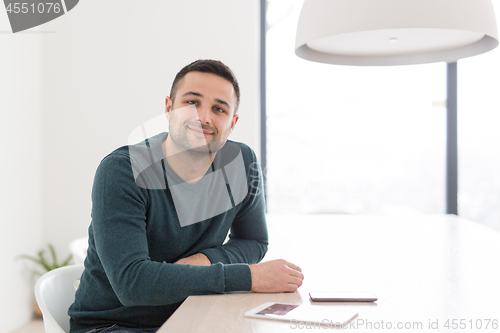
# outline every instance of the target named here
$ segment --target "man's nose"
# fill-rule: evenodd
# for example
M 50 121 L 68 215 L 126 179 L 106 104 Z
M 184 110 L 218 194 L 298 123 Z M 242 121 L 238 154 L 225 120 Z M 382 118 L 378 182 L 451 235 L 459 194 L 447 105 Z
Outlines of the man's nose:
M 210 122 L 210 112 L 209 107 L 203 106 L 198 106 L 197 108 L 198 118 L 202 124 L 206 124 Z

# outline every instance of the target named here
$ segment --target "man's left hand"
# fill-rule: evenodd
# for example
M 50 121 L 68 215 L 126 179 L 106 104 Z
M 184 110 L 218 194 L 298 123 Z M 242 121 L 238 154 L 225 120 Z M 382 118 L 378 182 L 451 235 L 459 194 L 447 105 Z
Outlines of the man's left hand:
M 210 259 L 209 261 L 208 257 L 201 253 L 198 253 L 185 258 L 181 259 L 174 263 L 177 263 L 175 264 L 189 265 L 210 266 L 211 264 Z

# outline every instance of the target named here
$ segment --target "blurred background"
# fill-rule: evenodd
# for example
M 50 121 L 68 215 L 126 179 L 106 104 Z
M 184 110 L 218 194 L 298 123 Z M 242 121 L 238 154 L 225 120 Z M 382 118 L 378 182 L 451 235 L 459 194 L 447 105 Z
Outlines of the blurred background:
M 61 259 L 69 254 L 68 246 L 71 240 L 86 236 L 90 220 L 91 201 L 90 196 L 94 174 L 100 160 L 116 148 L 127 144 L 130 132 L 142 123 L 163 113 L 165 100 L 175 75 L 182 67 L 198 59 L 210 58 L 224 61 L 236 74 L 241 87 L 240 121 L 231 138 L 245 142 L 259 152 L 259 131 L 260 5 L 258 1 L 235 1 L 227 0 L 147 1 L 115 0 L 105 1 L 85 0 L 61 17 L 34 28 L 13 35 L 5 9 L 0 11 L 0 212 L 2 227 L 0 237 L 0 332 L 11 332 L 31 320 L 34 305 L 32 268 L 31 261 L 15 259 L 20 254 L 34 255 L 51 243 Z
M 31 321 L 34 303 L 32 266 L 30 262 L 16 259 L 20 254 L 34 255 L 51 243 L 61 259 L 69 254 L 68 245 L 72 240 L 86 236 L 90 220 L 91 201 L 90 196 L 94 173 L 101 159 L 113 150 L 127 143 L 130 132 L 144 122 L 161 114 L 174 76 L 183 66 L 197 59 L 209 58 L 221 60 L 233 69 L 241 85 L 240 120 L 230 139 L 247 143 L 260 156 L 262 143 L 268 152 L 265 167 L 268 213 L 400 214 L 402 219 L 410 214 L 445 214 L 446 63 L 381 68 L 318 64 L 296 57 L 294 53 L 295 33 L 302 0 L 267 0 L 266 5 L 266 115 L 267 137 L 261 137 L 261 6 L 259 1 L 203 0 L 168 1 L 85 0 L 62 17 L 23 32 L 12 34 L 6 12 L 0 9 L 0 213 L 2 227 L 0 239 L 0 332 L 11 332 Z M 500 148 L 499 120 L 500 52 L 498 48 L 486 54 L 462 60 L 458 62 L 459 176 L 459 215 L 491 228 L 500 230 Z M 500 0 L 492 0 L 498 14 Z
M 328 65 L 303 60 L 294 54 L 296 28 L 303 0 L 270 0 L 267 9 L 267 158 L 268 210 L 272 213 L 296 212 L 309 213 L 386 214 L 445 214 L 446 82 L 446 63 L 384 67 L 365 67 Z M 500 133 L 497 129 L 500 124 L 500 101 L 497 96 L 500 86 L 500 47 L 485 54 L 460 60 L 458 64 L 458 211 L 461 216 L 500 231 Z M 500 1 L 493 0 L 498 23 L 500 10 Z

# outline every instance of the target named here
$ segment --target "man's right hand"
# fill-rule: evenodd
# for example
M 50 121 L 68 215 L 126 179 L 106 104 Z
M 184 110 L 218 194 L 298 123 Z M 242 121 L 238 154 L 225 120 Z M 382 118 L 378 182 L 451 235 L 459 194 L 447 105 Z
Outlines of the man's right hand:
M 278 259 L 249 266 L 251 271 L 252 285 L 251 291 L 263 293 L 286 292 L 295 292 L 302 284 L 304 277 L 299 267 L 282 259 Z

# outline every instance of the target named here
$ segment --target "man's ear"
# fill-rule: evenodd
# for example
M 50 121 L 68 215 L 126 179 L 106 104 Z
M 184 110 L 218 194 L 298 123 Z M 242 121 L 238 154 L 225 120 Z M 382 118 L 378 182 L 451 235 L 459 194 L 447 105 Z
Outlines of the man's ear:
M 173 104 L 171 99 L 168 95 L 165 100 L 165 114 L 168 121 L 170 122 L 170 118 L 172 109 L 172 104 Z
M 234 115 L 232 120 L 231 121 L 231 134 L 232 132 L 233 131 L 235 126 L 239 119 L 239 115 L 235 114 L 237 115 Z

